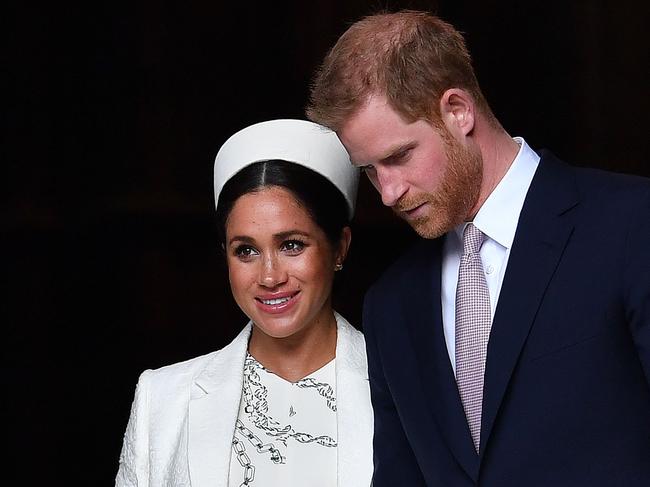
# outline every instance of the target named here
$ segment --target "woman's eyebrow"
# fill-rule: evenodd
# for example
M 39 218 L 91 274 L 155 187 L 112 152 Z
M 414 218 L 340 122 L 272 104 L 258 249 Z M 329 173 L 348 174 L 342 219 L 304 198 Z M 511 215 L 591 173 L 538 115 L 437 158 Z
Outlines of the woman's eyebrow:
M 290 230 L 281 232 L 274 234 L 274 238 L 281 240 L 285 239 L 291 236 L 295 236 L 298 235 L 306 237 L 310 237 L 310 234 L 306 232 L 300 230 L 294 229 L 295 230 Z
M 252 237 L 243 235 L 239 236 L 235 236 L 231 237 L 228 241 L 229 245 L 236 241 L 239 241 L 245 243 L 250 243 L 250 244 L 254 243 L 254 239 Z

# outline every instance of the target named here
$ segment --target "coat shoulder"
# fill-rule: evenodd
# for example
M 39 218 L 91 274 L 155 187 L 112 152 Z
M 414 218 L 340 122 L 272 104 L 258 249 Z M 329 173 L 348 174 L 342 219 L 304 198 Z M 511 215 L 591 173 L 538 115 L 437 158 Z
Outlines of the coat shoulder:
M 223 361 L 227 362 L 236 356 L 242 355 L 242 347 L 245 352 L 251 327 L 249 323 L 234 340 L 224 347 L 218 350 L 180 362 L 153 369 L 145 370 L 140 377 L 139 384 L 145 384 L 150 391 L 166 394 L 172 394 L 176 391 L 185 390 L 200 376 L 207 370 L 220 366 Z

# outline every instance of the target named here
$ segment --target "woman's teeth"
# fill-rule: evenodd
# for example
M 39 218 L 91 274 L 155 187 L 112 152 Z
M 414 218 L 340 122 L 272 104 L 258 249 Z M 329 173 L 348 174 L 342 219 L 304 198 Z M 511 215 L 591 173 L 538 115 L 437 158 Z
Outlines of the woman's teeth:
M 273 299 L 267 300 L 262 299 L 260 300 L 263 304 L 268 305 L 275 305 L 282 304 L 289 301 L 290 297 L 286 297 L 284 298 Z

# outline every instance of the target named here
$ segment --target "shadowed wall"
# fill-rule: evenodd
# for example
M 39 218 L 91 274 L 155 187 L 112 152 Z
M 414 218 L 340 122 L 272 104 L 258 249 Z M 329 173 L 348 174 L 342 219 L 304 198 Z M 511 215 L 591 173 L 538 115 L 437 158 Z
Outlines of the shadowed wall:
M 541 2 L 368 2 L 322 2 L 179 2 L 175 4 L 150 1 L 103 5 L 28 4 L 13 9 L 5 19 L 10 48 L 4 73 L 9 82 L 3 113 L 3 183 L 2 228 L 8 287 L 2 308 L 4 328 L 3 414 L 9 426 L 9 472 L 27 486 L 46 480 L 49 485 L 112 485 L 135 384 L 140 372 L 222 348 L 246 322 L 230 297 L 225 267 L 215 239 L 212 164 L 217 150 L 230 134 L 249 124 L 270 118 L 302 117 L 312 73 L 329 47 L 352 20 L 381 7 L 435 10 L 466 33 L 480 82 L 498 118 L 512 135 L 523 135 L 534 148 L 547 147 L 570 163 L 650 176 L 647 160 L 648 118 L 648 8 L 644 2 Z M 389 213 L 363 179 L 350 257 L 337 283 L 335 307 L 357 326 L 361 324 L 360 308 L 364 290 L 415 236 Z

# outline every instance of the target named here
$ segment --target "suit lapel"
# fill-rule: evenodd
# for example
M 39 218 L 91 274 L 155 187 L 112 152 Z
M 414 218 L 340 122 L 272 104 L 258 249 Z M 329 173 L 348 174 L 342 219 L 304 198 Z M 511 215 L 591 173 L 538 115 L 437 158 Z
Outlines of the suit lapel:
M 434 416 L 442 435 L 455 458 L 469 476 L 476 481 L 478 477 L 478 457 L 474 449 L 466 419 L 463 410 L 446 346 L 442 322 L 441 293 L 441 267 L 443 239 L 422 242 L 425 248 L 417 253 L 422 257 L 422 261 L 415 263 L 409 276 L 409 296 L 405 310 L 416 356 L 424 393 L 424 400 L 433 405 Z
M 577 204 L 577 195 L 574 178 L 567 167 L 549 155 L 543 155 L 523 206 L 494 318 L 489 341 L 484 386 L 481 439 L 481 456 L 488 441 L 506 389 L 548 285 L 573 230 L 572 221 L 567 212 Z
M 339 315 L 337 315 L 338 329 L 336 351 L 336 367 L 338 458 L 338 487 L 355 487 L 370 484 L 372 472 L 372 449 L 373 419 L 369 388 L 365 347 L 362 335 L 358 332 Z
M 197 377 L 192 389 L 189 405 L 189 418 L 188 459 L 191 483 L 195 487 L 206 487 L 227 486 L 231 453 L 232 439 L 240 402 L 243 378 L 243 369 L 251 328 L 250 324 L 236 337 L 233 342 L 216 354 L 214 358 Z

